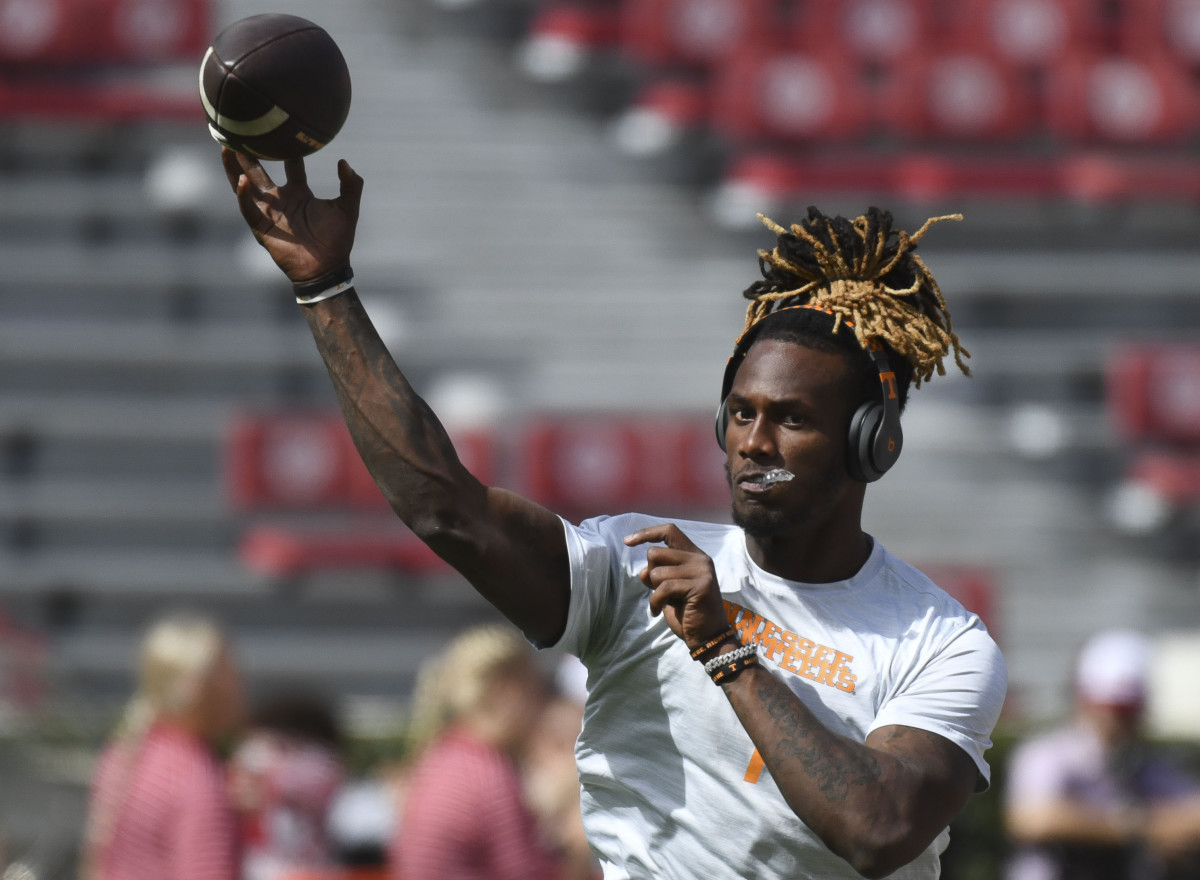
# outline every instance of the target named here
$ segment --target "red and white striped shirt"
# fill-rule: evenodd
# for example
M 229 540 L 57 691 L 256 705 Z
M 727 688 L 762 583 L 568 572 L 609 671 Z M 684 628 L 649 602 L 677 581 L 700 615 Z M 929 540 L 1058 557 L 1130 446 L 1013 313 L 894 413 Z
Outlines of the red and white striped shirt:
M 206 744 L 192 734 L 176 726 L 161 723 L 152 728 L 138 745 L 130 765 L 125 744 L 112 744 L 100 758 L 93 781 L 91 809 L 115 810 L 115 821 L 94 855 L 94 880 L 237 880 L 239 849 L 235 815 L 228 797 L 222 765 Z
M 547 880 L 558 877 L 561 866 L 541 840 L 534 817 L 524 801 L 519 775 L 511 760 L 502 752 L 457 730 L 442 737 L 419 760 L 410 781 L 401 822 L 391 856 L 391 877 L 404 880 Z

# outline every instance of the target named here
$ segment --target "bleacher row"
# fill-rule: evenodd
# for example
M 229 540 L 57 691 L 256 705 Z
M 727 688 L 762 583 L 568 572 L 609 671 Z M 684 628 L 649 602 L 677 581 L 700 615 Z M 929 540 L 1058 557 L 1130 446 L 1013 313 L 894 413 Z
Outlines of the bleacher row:
M 448 571 L 447 565 L 396 520 L 364 466 L 338 413 L 296 410 L 276 413 L 244 413 L 233 425 L 227 440 L 226 477 L 230 501 L 248 522 L 240 542 L 239 557 L 252 571 L 276 579 L 302 578 L 318 571 L 364 569 L 389 570 L 414 577 Z M 591 415 L 543 417 L 512 430 L 473 428 L 450 432 L 462 462 L 478 479 L 507 486 L 573 520 L 619 509 L 706 516 L 728 504 L 728 488 L 722 476 L 723 456 L 714 440 L 712 422 L 689 417 L 645 419 Z M 942 566 L 927 568 L 933 578 L 996 628 L 992 574 L 981 566 Z
M 226 472 L 229 495 L 236 509 L 254 517 L 241 542 L 241 559 L 257 572 L 276 577 L 297 577 L 316 571 L 343 568 L 387 568 L 414 574 L 439 569 L 442 562 L 398 524 L 358 455 L 339 413 L 293 411 L 246 413 L 234 423 L 227 442 Z M 711 422 L 685 417 L 648 420 L 597 415 L 545 417 L 513 430 L 476 428 L 452 432 L 456 450 L 467 469 L 484 483 L 505 485 L 573 519 L 615 510 L 664 510 L 705 512 L 724 508 L 728 497 Z M 296 517 L 304 512 L 322 517 L 317 523 Z
M 241 560 L 254 571 L 274 578 L 292 578 L 330 569 L 375 568 L 418 574 L 440 570 L 443 564 L 393 517 L 357 453 L 340 415 L 332 411 L 245 412 L 232 426 L 226 445 L 225 469 L 229 499 L 249 523 L 240 543 Z M 727 488 L 721 476 L 723 459 L 713 439 L 711 422 L 690 416 L 651 419 L 599 414 L 543 416 L 517 428 L 475 428 L 451 432 L 463 464 L 484 483 L 505 485 L 572 519 L 619 510 L 707 515 L 727 505 Z M 1131 451 L 1125 477 L 1127 491 L 1155 500 L 1161 517 L 1178 516 L 1200 505 L 1200 349 L 1182 346 L 1129 346 L 1114 353 L 1109 362 L 1108 398 L 1111 416 Z
M 1200 133 L 1200 103 L 1195 76 L 1200 66 L 1200 4 L 1190 0 L 731 0 L 550 0 L 535 13 L 519 55 L 521 69 L 537 80 L 553 83 L 584 75 L 592 58 L 614 54 L 636 70 L 637 93 L 614 127 L 617 143 L 634 155 L 658 155 L 701 133 L 718 138 L 727 150 L 722 186 L 767 204 L 814 190 L 887 192 L 926 202 L 963 197 L 1064 197 L 1092 202 L 1140 196 L 1193 198 L 1200 194 L 1200 180 L 1186 151 Z M 1149 147 L 1157 151 L 1153 163 L 1138 154 Z

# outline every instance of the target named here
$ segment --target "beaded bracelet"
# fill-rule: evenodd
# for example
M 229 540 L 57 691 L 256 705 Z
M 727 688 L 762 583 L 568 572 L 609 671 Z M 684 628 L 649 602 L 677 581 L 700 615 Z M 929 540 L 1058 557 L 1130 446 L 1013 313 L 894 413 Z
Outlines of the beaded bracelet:
M 703 656 L 727 641 L 736 638 L 736 634 L 731 626 L 691 651 L 691 659 L 698 660 Z

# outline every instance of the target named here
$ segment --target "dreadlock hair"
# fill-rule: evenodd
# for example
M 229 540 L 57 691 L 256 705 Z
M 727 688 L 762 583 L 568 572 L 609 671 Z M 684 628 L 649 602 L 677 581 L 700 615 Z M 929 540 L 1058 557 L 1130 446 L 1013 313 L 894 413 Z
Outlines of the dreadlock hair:
M 802 337 L 805 345 L 816 345 L 814 321 L 800 317 L 801 310 L 790 313 L 788 321 L 757 325 L 782 306 L 807 304 L 817 314 L 832 316 L 832 336 L 838 348 L 847 351 L 844 329 L 850 329 L 858 345 L 857 361 L 870 388 L 872 367 L 865 353 L 869 340 L 882 342 L 896 376 L 901 408 L 905 402 L 910 382 L 918 387 L 935 373 L 945 375 L 944 357 L 953 351 L 955 363 L 966 376 L 971 374 L 963 359 L 970 355 L 958 342 L 943 295 L 930 272 L 915 251 L 917 243 L 934 224 L 946 220 L 962 220 L 961 214 L 930 218 L 913 235 L 893 228 L 892 213 L 872 207 L 854 220 L 839 216 L 829 217 L 809 206 L 806 218 L 786 229 L 760 214 L 761 221 L 778 236 L 775 248 L 758 252 L 762 279 L 751 284 L 742 294 L 750 301 L 739 350 L 743 356 L 754 339 Z

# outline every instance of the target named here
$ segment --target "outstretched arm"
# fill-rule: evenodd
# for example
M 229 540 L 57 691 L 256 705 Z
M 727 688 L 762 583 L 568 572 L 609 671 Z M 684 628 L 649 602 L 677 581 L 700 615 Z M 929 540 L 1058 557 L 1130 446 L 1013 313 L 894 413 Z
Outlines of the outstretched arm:
M 353 288 L 302 308 L 332 381 L 356 447 L 392 509 L 430 547 L 465 576 L 476 589 L 537 644 L 556 642 L 565 624 L 569 593 L 569 567 L 562 524 L 552 512 L 511 492 L 482 485 L 462 466 L 444 429 L 428 405 L 416 394 L 380 339 Z M 285 162 L 286 184 L 277 187 L 258 161 L 223 147 L 222 160 L 242 214 L 256 237 L 292 282 L 320 289 L 322 279 L 340 279 L 347 274 L 364 182 L 343 159 L 337 167 L 341 194 L 333 200 L 316 199 L 308 187 L 302 159 Z
M 830 848 L 866 877 L 884 877 L 918 856 L 962 809 L 975 786 L 978 771 L 967 753 L 949 740 L 924 730 L 897 725 L 876 729 L 861 743 L 830 731 L 789 687 L 764 666 L 751 666 L 720 685 L 790 807 Z M 641 578 L 650 590 L 650 610 L 663 615 L 673 632 L 694 650 L 729 628 L 712 561 L 672 523 L 643 529 L 625 538 L 629 546 L 652 542 Z M 739 645 L 731 640 L 716 648 L 714 654 L 731 652 Z

